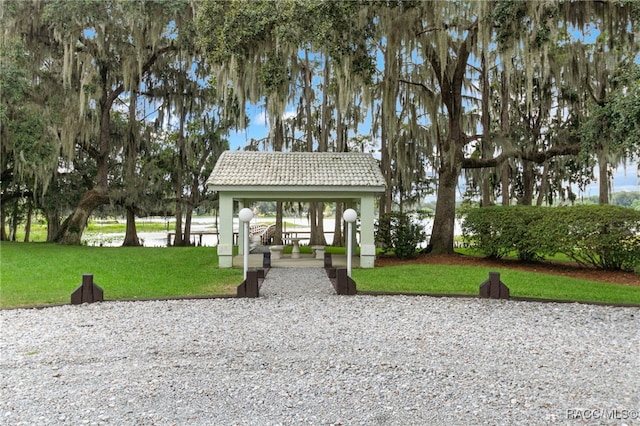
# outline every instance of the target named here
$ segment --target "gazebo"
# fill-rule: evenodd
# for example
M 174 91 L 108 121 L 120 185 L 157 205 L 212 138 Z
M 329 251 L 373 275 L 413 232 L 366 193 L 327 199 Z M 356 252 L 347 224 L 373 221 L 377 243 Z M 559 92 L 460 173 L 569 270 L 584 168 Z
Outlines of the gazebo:
M 220 216 L 218 254 L 220 268 L 231 268 L 233 264 L 233 231 L 234 201 L 239 201 L 239 208 L 248 206 L 254 201 L 342 201 L 358 211 L 360 219 L 360 267 L 365 268 L 373 268 L 375 259 L 374 222 L 375 207 L 374 202 L 376 195 L 384 192 L 385 188 L 384 178 L 376 161 L 370 154 L 360 153 L 280 152 L 225 151 L 219 158 L 207 182 L 208 189 L 219 194 L 219 208 Z

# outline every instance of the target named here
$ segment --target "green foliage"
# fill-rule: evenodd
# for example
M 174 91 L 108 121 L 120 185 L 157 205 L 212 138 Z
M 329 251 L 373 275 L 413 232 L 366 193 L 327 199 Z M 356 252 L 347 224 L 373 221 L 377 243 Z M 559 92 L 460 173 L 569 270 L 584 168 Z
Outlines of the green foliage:
M 11 169 L 12 173 L 3 175 L 5 189 L 9 183 L 8 176 L 17 186 L 14 191 L 18 193 L 25 189 L 19 185 L 27 185 L 31 188 L 46 189 L 54 170 L 58 167 L 58 149 L 46 132 L 47 120 L 52 115 L 36 103 L 42 98 L 41 89 L 31 79 L 35 80 L 28 70 L 28 56 L 23 44 L 16 42 L 8 42 L 0 47 L 0 127 L 0 164 L 3 172 Z M 38 79 L 43 79 L 38 74 Z
M 584 205 L 572 207 L 546 208 L 523 206 L 501 206 L 470 210 L 462 227 L 465 241 L 488 257 L 500 258 L 515 251 L 521 260 L 532 260 L 560 253 L 581 264 L 589 264 L 601 269 L 617 269 L 632 270 L 640 264 L 640 212 L 628 208 L 606 205 Z
M 418 249 L 418 245 L 426 239 L 423 226 L 417 220 L 413 220 L 408 214 L 398 213 L 390 213 L 380 218 L 376 224 L 376 241 L 382 248 L 384 253 L 393 249 L 395 256 L 402 259 L 415 257 Z
M 520 261 L 532 261 L 539 257 L 528 236 L 528 228 L 533 222 L 538 221 L 543 213 L 543 209 L 526 206 L 493 206 L 493 207 L 469 209 L 462 227 L 464 240 L 491 258 L 501 258 L 515 251 Z
M 604 269 L 616 269 L 633 270 L 640 262 L 640 212 L 627 208 L 608 205 L 583 205 L 585 206 L 565 207 L 549 210 L 535 226 L 530 229 L 530 236 L 541 252 L 545 254 L 561 253 L 582 264 L 589 264 Z
M 622 158 L 637 158 L 640 151 L 640 65 L 631 62 L 619 68 L 611 83 L 614 88 L 607 98 L 598 103 L 594 102 L 590 105 L 590 113 L 588 118 L 583 124 L 580 132 L 581 140 L 585 150 L 589 152 L 602 145 L 610 152 L 618 154 Z

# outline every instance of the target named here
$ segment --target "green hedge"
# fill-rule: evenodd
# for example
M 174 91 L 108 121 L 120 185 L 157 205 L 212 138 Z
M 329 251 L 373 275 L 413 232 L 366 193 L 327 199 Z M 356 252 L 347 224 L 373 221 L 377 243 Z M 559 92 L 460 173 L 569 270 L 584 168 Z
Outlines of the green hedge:
M 524 206 L 497 206 L 470 210 L 467 215 L 463 224 L 463 234 L 465 242 L 489 257 L 498 258 L 514 253 L 523 261 L 541 259 L 561 253 L 582 264 L 589 264 L 602 269 L 617 269 L 632 270 L 640 265 L 640 212 L 627 208 L 608 205 L 586 205 L 580 206 L 555 208 Z
M 375 236 L 377 244 L 381 248 L 383 253 L 393 250 L 396 257 L 403 259 L 415 257 L 420 243 L 426 240 L 424 229 L 419 220 L 411 218 L 409 214 L 403 213 L 388 213 L 381 217 L 375 224 Z

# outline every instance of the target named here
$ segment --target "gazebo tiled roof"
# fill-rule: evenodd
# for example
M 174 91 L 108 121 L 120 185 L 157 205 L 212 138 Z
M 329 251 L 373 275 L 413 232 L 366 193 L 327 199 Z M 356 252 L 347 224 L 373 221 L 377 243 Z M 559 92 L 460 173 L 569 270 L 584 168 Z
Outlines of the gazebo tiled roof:
M 355 188 L 369 192 L 384 192 L 385 182 L 376 160 L 369 154 L 361 153 L 278 152 L 230 151 L 226 151 L 220 157 L 207 182 L 207 186 L 212 190 L 217 191 L 233 188 L 250 187 L 255 189 L 259 187 L 287 187 L 298 190 L 316 187 L 326 189 L 330 188 L 341 189 Z

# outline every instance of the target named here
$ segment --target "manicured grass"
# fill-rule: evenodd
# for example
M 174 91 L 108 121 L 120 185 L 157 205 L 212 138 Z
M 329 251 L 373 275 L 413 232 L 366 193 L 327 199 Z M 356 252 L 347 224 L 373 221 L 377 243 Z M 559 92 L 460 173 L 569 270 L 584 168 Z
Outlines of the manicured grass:
M 553 275 L 504 269 L 496 271 L 495 268 L 447 265 L 404 265 L 398 266 L 381 267 L 373 269 L 354 269 L 351 274 L 357 285 L 358 290 L 418 293 L 479 295 L 479 285 L 487 280 L 490 272 L 500 272 L 500 279 L 510 290 L 510 296 L 517 297 L 611 303 L 640 304 L 640 287 L 602 283 Z
M 219 269 L 216 248 L 200 247 L 145 248 L 123 247 L 109 248 L 78 246 L 72 247 L 46 243 L 15 243 L 1 242 L 0 247 L 0 307 L 6 307 L 69 303 L 71 293 L 82 283 L 82 275 L 86 273 L 93 274 L 95 283 L 103 288 L 105 300 L 133 299 L 234 294 L 235 288 L 242 280 L 242 271 L 238 269 Z
M 1 242 L 0 247 L 0 307 L 10 307 L 69 303 L 72 291 L 80 285 L 84 273 L 93 274 L 95 282 L 102 287 L 106 300 L 159 298 L 235 294 L 235 288 L 242 280 L 242 271 L 238 269 L 218 269 L 216 248 L 204 247 L 141 248 L 125 247 L 72 247 L 43 243 L 17 243 Z M 464 266 L 434 265 L 403 265 L 369 269 L 354 269 L 352 274 L 359 290 L 370 291 L 478 295 L 479 285 L 488 279 L 488 273 L 496 268 Z M 512 296 L 518 297 L 612 303 L 640 304 L 640 287 L 606 284 L 557 276 L 504 269 L 500 271 L 502 280 L 510 289 Z M 326 247 L 328 252 L 344 252 L 343 248 Z

